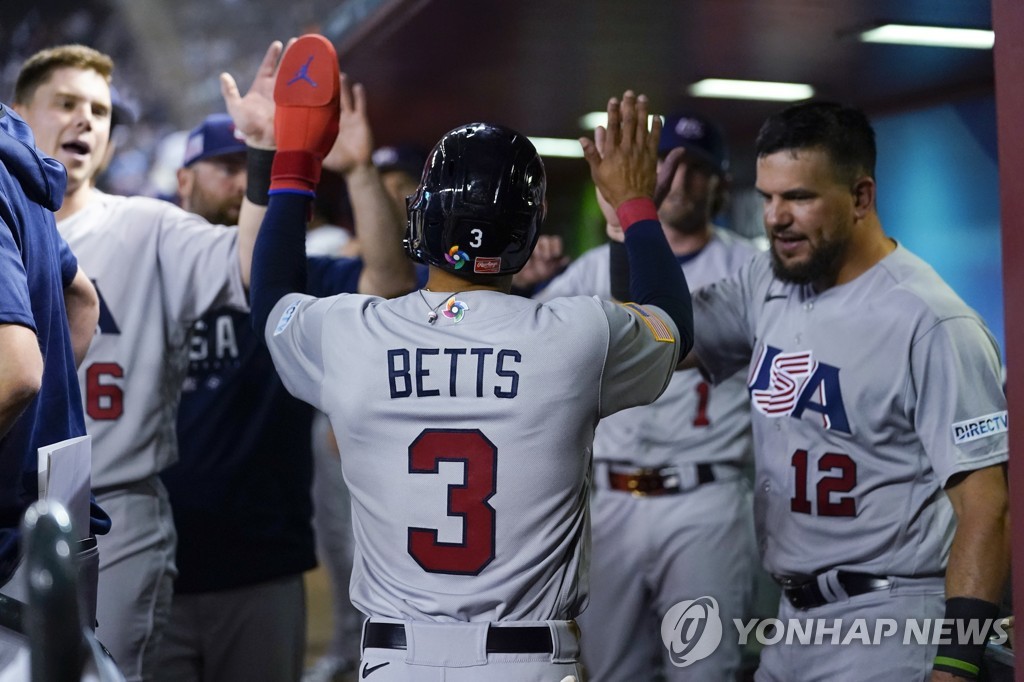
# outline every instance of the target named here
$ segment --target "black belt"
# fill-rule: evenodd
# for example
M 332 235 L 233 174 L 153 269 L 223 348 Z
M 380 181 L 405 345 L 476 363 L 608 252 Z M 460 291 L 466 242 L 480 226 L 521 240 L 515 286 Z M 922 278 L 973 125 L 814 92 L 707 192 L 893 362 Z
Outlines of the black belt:
M 486 638 L 486 653 L 514 654 L 552 653 L 554 649 L 550 629 L 546 627 L 532 626 L 528 627 L 489 627 Z M 404 624 L 370 622 L 365 625 L 363 636 L 363 648 L 403 649 L 407 649 L 407 638 Z
M 822 593 L 816 578 L 800 579 L 781 577 L 775 577 L 782 587 L 783 593 L 793 607 L 802 610 L 818 607 L 833 601 L 829 599 Z M 869 574 L 841 571 L 837 571 L 836 579 L 848 596 L 852 597 L 870 592 L 888 589 L 893 584 L 889 578 Z
M 681 477 L 677 468 L 673 467 L 663 468 L 644 468 L 626 472 L 618 472 L 613 469 L 609 468 L 608 473 L 608 481 L 610 489 L 625 492 L 629 492 L 637 496 L 656 496 L 683 492 Z M 700 463 L 695 466 L 697 477 L 696 486 L 714 482 L 716 478 L 712 465 L 707 463 Z

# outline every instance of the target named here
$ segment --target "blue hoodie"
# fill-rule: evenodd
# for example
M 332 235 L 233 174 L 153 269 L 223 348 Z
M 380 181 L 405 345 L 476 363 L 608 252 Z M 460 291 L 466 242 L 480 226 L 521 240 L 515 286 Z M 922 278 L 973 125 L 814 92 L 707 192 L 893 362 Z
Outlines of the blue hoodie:
M 0 324 L 19 324 L 36 332 L 44 362 L 41 390 L 0 442 L 0 584 L 7 582 L 18 562 L 18 527 L 24 511 L 37 497 L 37 448 L 85 434 L 83 411 L 63 294 L 77 273 L 77 261 L 56 229 L 53 212 L 62 204 L 66 183 L 64 166 L 36 150 L 30 127 L 10 109 L 0 103 Z

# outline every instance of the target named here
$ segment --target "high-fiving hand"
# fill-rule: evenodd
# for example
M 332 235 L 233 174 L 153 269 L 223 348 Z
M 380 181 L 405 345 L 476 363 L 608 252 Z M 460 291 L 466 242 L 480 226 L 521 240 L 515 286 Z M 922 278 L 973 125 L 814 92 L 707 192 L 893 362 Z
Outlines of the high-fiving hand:
M 661 118 L 655 117 L 648 131 L 648 101 L 645 95 L 637 96 L 628 89 L 620 100 L 611 97 L 607 107 L 608 123 L 607 128 L 599 126 L 595 132 L 596 143 L 588 138 L 579 139 L 591 172 L 592 178 L 598 190 L 611 206 L 616 208 L 624 202 L 634 198 L 643 197 L 653 198 L 657 180 L 657 151 L 661 128 Z
M 275 104 L 273 98 L 273 93 L 277 69 L 284 47 L 280 41 L 272 41 L 256 73 L 253 83 L 245 95 L 241 96 L 237 83 L 230 73 L 225 72 L 220 75 L 221 92 L 228 112 L 231 116 L 238 131 L 245 135 L 246 143 L 253 148 L 275 149 L 274 128 Z
M 323 164 L 324 168 L 344 174 L 348 173 L 357 166 L 368 165 L 372 162 L 372 153 L 374 145 L 372 131 L 367 117 L 366 96 L 363 86 L 357 83 L 351 84 L 346 74 L 341 73 L 341 84 L 339 134 L 332 148 L 324 159 Z

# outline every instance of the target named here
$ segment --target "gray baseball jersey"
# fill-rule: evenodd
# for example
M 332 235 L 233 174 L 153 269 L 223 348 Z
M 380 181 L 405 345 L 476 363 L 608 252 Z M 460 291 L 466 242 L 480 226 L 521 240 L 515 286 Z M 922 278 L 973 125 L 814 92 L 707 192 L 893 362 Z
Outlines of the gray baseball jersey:
M 247 309 L 237 253 L 237 229 L 216 226 L 169 203 L 145 197 L 119 197 L 96 191 L 88 206 L 56 225 L 95 284 L 102 300 L 98 332 L 79 371 L 88 431 L 93 439 L 92 487 L 101 488 L 140 481 L 163 470 L 177 459 L 175 420 L 180 388 L 187 369 L 187 341 L 192 323 L 213 306 L 227 305 Z
M 662 467 L 672 465 L 723 462 L 738 463 L 749 457 L 752 451 L 749 410 L 745 383 L 742 376 L 734 376 L 713 387 L 695 370 L 677 372 L 663 395 L 649 407 L 626 410 L 602 420 L 597 428 L 594 446 L 594 458 L 629 462 L 640 467 Z M 691 290 L 719 280 L 734 272 L 758 251 L 753 243 L 729 231 L 715 228 L 711 241 L 699 252 L 680 261 Z M 585 253 L 534 298 L 544 301 L 563 296 L 590 295 L 611 299 L 608 245 L 602 245 Z
M 1000 463 L 1007 459 L 1007 414 L 997 345 L 983 323 L 927 264 L 899 245 L 896 250 L 855 280 L 817 294 L 808 287 L 784 283 L 773 277 L 769 254 L 756 257 L 733 278 L 703 289 L 694 295 L 696 351 L 713 378 L 723 378 L 747 366 L 756 448 L 755 507 L 760 546 L 766 568 L 777 575 L 810 574 L 838 567 L 883 575 L 911 576 L 941 573 L 945 566 L 955 522 L 950 503 L 940 489 L 953 474 Z
M 656 399 L 667 385 L 678 358 L 678 329 L 656 308 L 627 307 L 586 297 L 557 300 L 547 304 L 491 291 L 465 291 L 453 295 L 423 291 L 388 301 L 354 294 L 320 299 L 295 294 L 281 299 L 269 319 L 265 338 L 288 391 L 329 414 L 338 438 L 345 478 L 352 496 L 355 552 L 351 586 L 353 604 L 372 616 L 429 621 L 565 620 L 579 614 L 587 595 L 585 572 L 589 542 L 588 491 L 594 426 L 600 417 Z M 437 310 L 434 325 L 427 322 L 430 310 Z

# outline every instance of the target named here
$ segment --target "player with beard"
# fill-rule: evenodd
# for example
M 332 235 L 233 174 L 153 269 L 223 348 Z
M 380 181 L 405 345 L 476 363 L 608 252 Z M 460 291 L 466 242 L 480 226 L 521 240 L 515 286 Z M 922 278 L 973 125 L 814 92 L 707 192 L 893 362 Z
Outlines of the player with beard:
M 745 618 L 750 606 L 756 557 L 749 486 L 740 471 L 753 452 L 744 379 L 738 376 L 712 389 L 696 370 L 677 372 L 663 395 L 651 405 L 633 408 L 601 420 L 594 440 L 595 490 L 592 501 L 593 548 L 590 604 L 578 620 L 586 634 L 581 655 L 592 679 L 619 682 L 653 678 L 658 669 L 667 680 L 733 680 L 741 663 L 738 639 L 725 639 L 713 655 L 686 668 L 671 665 L 658 628 L 668 610 L 677 602 L 709 596 L 716 600 L 722 619 Z M 694 113 L 667 116 L 659 146 L 658 176 L 662 199 L 657 209 L 662 230 L 690 286 L 699 287 L 730 275 L 757 252 L 750 242 L 712 223 L 725 203 L 729 183 L 728 156 L 724 136 L 714 123 Z M 610 272 L 609 265 L 626 259 L 617 218 L 598 193 L 613 242 L 588 251 L 535 297 L 539 299 L 577 295 L 628 298 L 628 278 L 620 277 L 621 266 Z
M 237 131 L 231 116 L 225 113 L 218 113 L 206 117 L 203 122 L 189 133 L 182 167 L 177 170 L 178 192 L 182 207 L 191 212 L 204 217 L 212 224 L 237 225 L 243 199 L 246 193 L 247 175 L 247 158 L 245 141 Z
M 1009 569 L 1009 524 L 1005 465 L 1008 455 L 1006 406 L 998 345 L 982 321 L 928 265 L 885 233 L 876 210 L 875 138 L 864 112 L 831 103 L 817 102 L 793 106 L 768 118 L 758 136 L 756 186 L 764 201 L 764 224 L 772 251 L 745 264 L 735 276 L 694 293 L 696 354 L 712 382 L 745 374 L 750 392 L 755 448 L 755 516 L 762 562 L 784 588 L 778 615 L 782 622 L 842 623 L 841 639 L 859 621 L 871 624 L 889 618 L 901 629 L 898 636 L 838 643 L 828 637 L 818 646 L 791 646 L 784 641 L 763 650 L 757 681 L 848 679 L 854 669 L 858 680 L 977 679 L 984 649 L 984 634 L 996 617 Z M 951 636 L 943 644 L 903 642 L 908 621 L 949 618 Z M 973 630 L 983 634 L 974 640 L 956 635 Z

